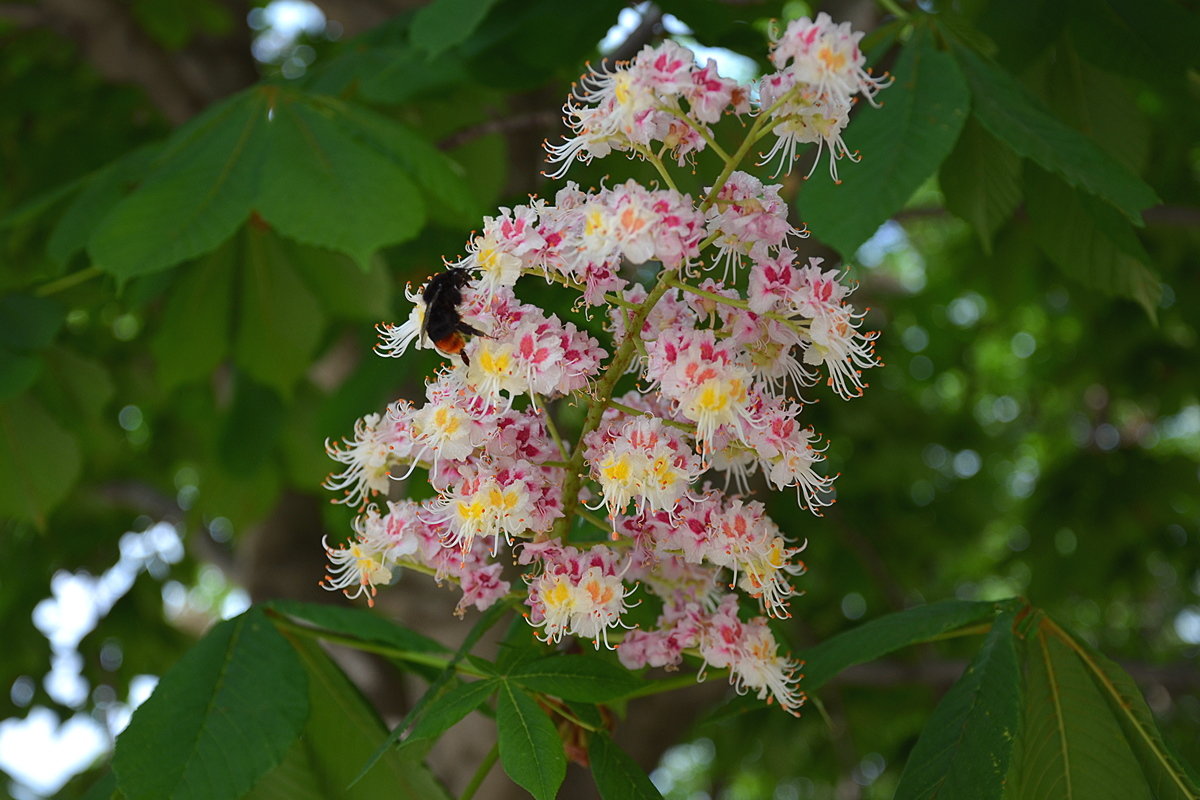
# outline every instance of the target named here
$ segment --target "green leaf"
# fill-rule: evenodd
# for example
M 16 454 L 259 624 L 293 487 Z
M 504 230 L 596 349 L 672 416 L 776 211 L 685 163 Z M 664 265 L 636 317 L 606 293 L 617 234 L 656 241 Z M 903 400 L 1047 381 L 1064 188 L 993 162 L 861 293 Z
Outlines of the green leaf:
M 427 691 L 392 730 L 386 739 L 368 759 L 359 774 L 359 779 L 370 770 L 382 754 L 396 742 L 415 720 L 419 718 L 427 704 L 435 697 L 439 695 L 442 687 L 454 680 L 456 672 L 456 665 L 468 654 L 483 635 L 509 611 L 505 604 L 496 604 L 484 611 L 441 672 L 431 683 Z
M 527 790 L 537 800 L 553 800 L 565 776 L 566 760 L 561 740 L 551 720 L 531 696 L 506 680 L 500 684 L 497 705 L 497 724 L 500 760 L 505 771 L 513 781 Z
M 384 618 L 373 612 L 353 607 L 302 602 L 293 600 L 275 600 L 268 603 L 269 608 L 295 618 L 305 621 L 325 630 L 353 637 L 363 641 L 384 644 L 401 651 L 424 653 L 447 653 L 448 649 L 434 640 Z
M 413 239 L 425 223 L 425 207 L 419 193 L 402 168 L 373 151 L 359 145 L 317 109 L 284 96 L 274 110 L 268 129 L 271 145 L 264 165 L 260 192 L 256 207 L 262 217 L 282 234 L 297 241 L 343 252 L 355 259 L 364 270 L 369 267 L 371 255 L 380 247 Z
M 1162 290 L 1161 282 L 1150 266 L 1151 259 L 1140 243 L 1132 226 L 1108 206 L 1071 188 L 1050 174 L 1029 165 L 1026 170 L 1026 206 L 1036 241 L 1046 256 L 1068 275 L 1085 285 L 1111 295 L 1133 299 L 1141 305 L 1151 319 L 1155 319 Z
M 432 57 L 467 40 L 484 19 L 496 0 L 436 0 L 417 11 L 412 21 L 411 35 L 413 43 L 424 50 Z
M 283 242 L 284 249 L 302 280 L 322 302 L 325 309 L 334 314 L 347 319 L 375 322 L 388 317 L 392 311 L 391 305 L 393 290 L 392 280 L 379 257 L 373 260 L 367 272 L 360 269 L 345 255 L 322 248 L 307 246 L 292 242 Z
M 1086 666 L 1093 681 L 1104 697 L 1140 765 L 1154 797 L 1160 800 L 1197 800 L 1200 796 L 1200 778 L 1171 751 L 1159 730 L 1142 694 L 1130 676 L 1119 666 L 1076 638 L 1072 637 L 1076 655 Z
M 38 355 L 23 353 L 15 353 L 0 347 L 0 402 L 21 394 L 33 385 L 41 375 L 44 365 L 42 358 Z
M 64 499 L 81 472 L 82 460 L 77 441 L 51 417 L 38 402 L 27 396 L 20 396 L 0 404 L 0 516 L 30 521 L 44 527 L 47 513 Z
M 837 635 L 798 655 L 805 663 L 803 689 L 813 692 L 845 668 L 872 660 L 909 645 L 928 640 L 973 623 L 990 622 L 1003 604 L 970 601 L 946 600 L 889 614 Z
M 0 230 L 5 230 L 9 228 L 30 223 L 71 194 L 86 180 L 88 176 L 82 176 L 38 194 L 26 201 L 19 204 L 0 219 Z
M 244 374 L 238 373 L 234 382 L 232 403 L 222 420 L 217 435 L 216 451 L 219 462 L 229 474 L 237 477 L 253 475 L 271 456 L 279 438 L 285 410 L 278 393 L 254 381 Z
M 416 47 L 389 48 L 382 54 L 363 53 L 360 60 L 359 71 L 362 98 L 374 103 L 395 105 L 408 103 L 422 96 L 433 97 L 446 94 L 469 79 L 460 59 L 450 55 L 432 58 Z M 386 55 L 382 60 L 378 55 Z
M 97 266 L 121 279 L 158 271 L 211 251 L 232 235 L 248 219 L 258 192 L 260 166 L 267 155 L 267 89 L 253 89 L 229 99 L 174 135 L 153 171 L 135 192 L 119 203 L 94 232 L 88 243 L 88 252 Z
M 456 724 L 486 701 L 488 697 L 496 691 L 499 681 L 495 679 L 486 679 L 457 685 L 429 702 L 424 713 L 417 721 L 409 733 L 407 740 L 422 738 L 435 738 Z
M 643 682 L 627 670 L 595 657 L 583 655 L 556 655 L 514 665 L 508 675 L 511 680 L 531 690 L 573 701 L 586 702 L 607 702 L 625 696 L 641 686 Z
M 1135 5 L 1119 0 L 1102 0 L 1098 2 L 1082 2 L 1064 4 L 1070 11 L 1070 29 L 1072 38 L 1089 58 L 1121 73 L 1140 78 L 1165 89 L 1175 91 L 1184 90 L 1188 68 L 1200 68 L 1200 59 L 1193 44 L 1200 38 L 1200 19 L 1193 9 L 1189 10 L 1182 4 L 1168 0 L 1140 0 Z
M 1151 123 L 1140 107 L 1131 82 L 1093 66 L 1082 59 L 1070 47 L 1060 47 L 1054 61 L 1039 66 L 1044 85 L 1043 97 L 1056 116 L 1093 141 L 1104 151 L 1135 174 L 1144 169 L 1150 154 Z
M 326 321 L 319 302 L 304 284 L 291 266 L 277 237 L 249 226 L 245 232 L 245 255 L 242 273 L 241 306 L 233 350 L 236 363 L 257 380 L 275 388 L 286 397 L 290 394 L 293 385 L 307 370 L 325 327 Z
M 304 666 L 308 679 L 310 714 L 302 735 L 277 767 L 263 776 L 245 800 L 346 800 L 377 797 L 446 798 L 446 793 L 422 763 L 396 750 L 391 750 L 382 757 L 380 766 L 353 788 L 349 788 L 363 753 L 372 750 L 386 735 L 386 729 L 374 710 L 348 678 L 315 643 L 298 636 L 289 638 Z
M 1020 675 L 1012 626 L 1014 614 L 1010 611 L 998 617 L 978 653 L 959 680 L 953 685 L 933 712 L 906 764 L 895 795 L 896 800 L 972 798 L 976 800 L 999 800 L 1003 795 L 1014 743 L 1020 724 Z
M 27 294 L 10 294 L 0 298 L 0 346 L 14 352 L 26 352 L 45 348 L 52 342 L 61 328 L 65 318 L 65 312 L 61 305 L 50 299 Z
M 128 728 L 118 738 L 112 763 L 120 789 L 130 800 L 204 797 L 208 800 L 241 798 L 263 774 L 279 763 L 300 733 L 309 714 L 308 679 L 295 651 L 256 607 L 240 616 L 216 626 L 165 674 L 151 697 L 135 712 Z
M 1024 800 L 1086 800 L 1111 797 L 1126 800 L 1140 800 L 1152 797 L 1140 767 L 1102 695 L 1073 650 L 1042 617 L 1032 628 L 1024 649 L 1025 686 L 1018 762 L 1012 796 Z
M 951 151 L 967 116 L 970 99 L 964 79 L 951 57 L 937 48 L 930 31 L 922 27 L 904 48 L 894 70 L 895 82 L 881 93 L 882 109 L 864 106 L 854 117 L 847 131 L 847 140 L 862 153 L 862 162 L 855 164 L 843 159 L 839 173 L 842 183 L 836 186 L 824 176 L 824 164 L 818 164 L 813 178 L 802 187 L 798 200 L 802 215 L 815 235 L 848 257 L 900 208 L 937 168 Z
M 1109 202 L 1136 224 L 1141 225 L 1141 210 L 1160 202 L 1153 190 L 1121 164 L 1105 153 L 1093 142 L 1050 115 L 1010 76 L 998 66 L 964 46 L 956 45 L 954 51 L 973 92 L 975 117 L 984 128 L 1019 154 L 1060 175 L 1069 183 Z
M 60 420 L 70 420 L 75 428 L 85 427 L 94 431 L 96 421 L 101 419 L 116 390 L 111 374 L 101 362 L 85 357 L 75 350 L 64 347 L 53 347 L 44 352 L 47 380 L 43 384 L 43 390 L 39 395 Z
M 110 769 L 91 786 L 81 800 L 111 800 L 117 795 L 116 786 L 116 779 L 114 773 Z
M 54 263 L 65 266 L 73 255 L 84 248 L 92 233 L 120 201 L 144 176 L 162 147 L 158 143 L 137 148 L 89 176 L 81 189 L 67 206 L 51 232 L 47 245 L 47 254 Z
M 589 760 L 594 780 L 602 800 L 661 800 L 662 796 L 646 774 L 633 759 L 613 742 L 610 737 L 602 733 L 593 733 L 589 743 Z
M 181 268 L 182 274 L 174 286 L 163 311 L 160 324 L 149 344 L 157 363 L 157 377 L 166 390 L 194 381 L 208 378 L 229 352 L 233 310 L 233 286 L 239 242 L 236 238 L 226 242 L 213 252 L 194 263 Z
M 329 98 L 318 99 L 337 113 L 336 119 L 350 135 L 362 141 L 398 163 L 418 182 L 424 191 L 432 212 L 446 223 L 471 224 L 477 222 L 484 210 L 473 194 L 462 166 L 450 158 L 414 130 L 390 118 L 361 106 L 345 103 Z
M 997 141 L 972 118 L 966 124 L 955 147 L 943 164 L 939 173 L 939 183 L 943 192 L 947 209 L 971 225 L 978 235 L 985 252 L 990 254 L 992 238 L 1001 225 L 1011 216 L 1021 199 L 1021 160 L 1014 152 Z

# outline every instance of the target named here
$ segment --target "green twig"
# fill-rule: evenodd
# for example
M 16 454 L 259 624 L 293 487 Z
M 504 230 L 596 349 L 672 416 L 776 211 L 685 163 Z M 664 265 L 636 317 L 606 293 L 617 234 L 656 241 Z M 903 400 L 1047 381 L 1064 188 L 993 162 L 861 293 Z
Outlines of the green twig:
M 379 643 L 367 641 L 352 636 L 298 623 L 277 611 L 269 611 L 275 625 L 285 629 L 313 639 L 318 639 L 342 645 L 365 652 L 369 652 L 405 662 L 436 667 L 444 669 L 451 665 L 451 659 L 423 652 L 409 651 Z M 487 678 L 488 674 L 464 662 L 453 664 L 457 672 L 479 678 Z
M 552 466 L 558 466 L 567 467 L 565 461 L 570 455 L 560 435 L 555 422 L 548 406 L 543 399 L 541 416 L 548 432 L 564 460 L 561 464 L 554 462 Z M 546 462 L 548 466 L 552 462 Z
M 671 281 L 672 287 L 726 305 L 749 311 L 763 317 L 781 322 L 802 331 L 807 331 L 811 324 L 809 320 L 796 319 L 774 312 L 754 312 L 751 308 L 748 301 L 740 298 L 732 298 L 688 284 L 672 276 Z
M 669 271 L 663 268 L 655 285 L 627 322 L 625 337 L 607 366 L 604 376 L 597 384 L 581 431 L 568 465 L 562 492 L 562 508 L 563 516 L 556 520 L 552 535 L 562 541 L 567 541 L 572 518 L 578 506 L 584 458 L 584 438 L 599 426 L 604 410 L 608 407 L 618 381 L 624 374 L 632 361 L 644 322 L 652 309 L 670 287 Z
M 628 414 L 638 416 L 652 416 L 660 420 L 663 424 L 680 429 L 689 433 L 695 435 L 696 429 L 694 425 L 680 422 L 659 417 L 651 412 L 647 411 L 643 411 L 615 400 L 609 400 L 609 407 L 613 408 Z
M 650 681 L 644 686 L 626 695 L 624 699 L 630 699 L 662 693 L 693 685 L 698 682 L 696 674 L 686 674 L 663 680 Z M 729 671 L 726 669 L 710 672 L 705 678 L 721 678 L 727 676 Z
M 34 290 L 33 295 L 41 297 L 48 296 L 74 287 L 102 274 L 101 270 L 94 265 L 42 285 Z
M 658 106 L 659 110 L 677 118 L 686 124 L 700 136 L 706 143 L 709 148 L 725 162 L 729 161 L 730 156 L 715 140 L 704 127 L 698 125 L 685 114 L 681 110 L 664 106 Z
M 660 157 L 644 146 L 636 143 L 631 143 L 632 149 L 653 165 L 660 176 L 669 188 L 673 191 L 678 191 L 677 187 L 662 161 Z
M 895 16 L 900 19 L 907 19 L 911 14 L 899 5 L 895 0 L 877 0 L 878 5 Z

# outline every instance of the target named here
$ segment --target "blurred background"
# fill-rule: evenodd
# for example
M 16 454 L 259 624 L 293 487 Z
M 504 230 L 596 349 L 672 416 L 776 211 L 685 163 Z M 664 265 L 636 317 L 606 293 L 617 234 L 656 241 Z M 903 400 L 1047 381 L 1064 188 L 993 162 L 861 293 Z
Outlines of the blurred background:
M 768 23 L 823 11 L 870 32 L 905 14 L 930 13 L 967 30 L 1044 105 L 1150 184 L 1160 199 L 1120 253 L 1066 209 L 1035 166 L 987 157 L 987 133 L 969 123 L 946 161 L 866 241 L 821 240 L 832 193 L 821 166 L 806 185 L 807 162 L 780 182 L 813 233 L 802 252 L 848 268 L 884 362 L 863 398 L 845 403 L 826 393 L 804 413 L 829 440 L 829 472 L 840 472 L 837 505 L 820 519 L 798 510 L 791 495 L 770 498 L 771 514 L 793 538 L 807 539 L 805 593 L 780 631 L 796 650 L 887 612 L 943 598 L 1027 597 L 1129 669 L 1179 754 L 1200 763 L 1200 194 L 1200 80 L 1194 51 L 1195 8 L 1159 0 L 1134 12 L 1110 2 L 669 2 L 641 4 L 497 0 L 462 4 L 457 35 L 430 43 L 415 3 L 402 0 L 177 0 L 49 0 L 0 4 L 0 550 L 0 765 L 13 798 L 82 797 L 121 729 L 160 676 L 211 623 L 273 596 L 337 602 L 315 585 L 325 572 L 321 536 L 345 537 L 351 513 L 326 501 L 324 440 L 349 435 L 355 419 L 402 395 L 416 400 L 436 361 L 423 351 L 401 366 L 370 355 L 375 322 L 407 318 L 403 289 L 457 256 L 484 213 L 558 188 L 542 176 L 542 140 L 562 134 L 558 109 L 587 60 L 627 57 L 667 36 L 716 61 L 722 74 L 749 80 L 764 71 Z M 357 205 L 326 209 L 320 196 L 296 198 L 314 215 L 370 222 L 351 247 L 284 235 L 256 215 L 236 216 L 203 248 L 167 245 L 108 212 L 173 150 L 158 145 L 209 106 L 257 84 L 366 109 L 411 134 L 409 181 L 349 186 Z M 948 643 L 850 670 L 797 723 L 776 710 L 723 705 L 724 685 L 632 713 L 627 742 L 668 798 L 886 798 L 935 701 L 962 671 L 968 650 Z M 449 613 L 454 599 L 411 575 L 381 594 L 380 611 L 451 643 L 465 630 Z M 420 689 L 367 659 L 347 667 L 387 716 L 401 713 Z M 653 176 L 646 166 L 616 156 L 570 173 L 583 186 Z M 209 163 L 199 161 L 179 187 L 180 208 L 228 200 L 209 188 Z M 716 171 L 705 155 L 679 173 L 680 189 L 697 193 Z M 572 297 L 522 283 L 526 295 L 566 315 Z M 864 45 L 885 69 L 895 54 L 880 37 Z M 718 135 L 736 141 L 739 121 L 727 120 Z M 556 409 L 569 429 L 579 409 Z

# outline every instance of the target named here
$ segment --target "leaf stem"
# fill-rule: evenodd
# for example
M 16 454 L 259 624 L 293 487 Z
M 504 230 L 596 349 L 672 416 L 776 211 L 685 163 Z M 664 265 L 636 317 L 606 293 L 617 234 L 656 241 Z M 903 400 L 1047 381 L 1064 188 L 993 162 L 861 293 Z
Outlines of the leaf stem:
M 885 10 L 891 13 L 899 19 L 907 19 L 910 15 L 908 11 L 903 8 L 894 0 L 876 0 L 879 6 Z
M 365 652 L 369 652 L 406 662 L 444 668 L 451 664 L 451 659 L 421 652 L 409 651 L 378 643 L 362 640 L 355 637 L 299 623 L 277 612 L 268 612 L 276 626 L 313 639 L 319 639 L 342 645 Z M 466 663 L 460 662 L 454 665 L 459 673 L 485 679 L 488 674 Z
M 632 142 L 632 149 L 653 165 L 660 176 L 669 188 L 673 191 L 678 191 L 677 187 L 673 179 L 665 167 L 660 157 L 644 146 Z
M 548 432 L 555 444 L 564 461 L 561 466 L 568 466 L 565 462 L 570 455 L 558 430 L 555 422 L 548 406 L 543 399 L 541 416 Z M 553 466 L 560 466 L 557 462 Z
M 653 416 L 660 420 L 663 424 L 685 431 L 694 435 L 696 432 L 696 426 L 659 417 L 648 411 L 640 410 L 616 400 L 609 400 L 609 407 L 616 409 L 630 415 L 641 416 Z
M 759 316 L 775 320 L 796 328 L 807 330 L 810 324 L 809 320 L 796 319 L 774 312 L 756 312 L 751 309 L 748 301 L 740 298 L 732 298 L 691 285 L 676 278 L 671 277 L 672 287 L 726 305 L 749 311 Z
M 474 796 L 498 759 L 498 740 L 493 745 L 479 765 L 471 780 L 460 795 L 459 800 L 471 800 Z
M 37 288 L 33 292 L 35 296 L 44 297 L 72 288 L 102 274 L 101 270 L 95 266 L 91 266 L 42 285 Z
M 629 699 L 667 692 L 693 685 L 698 682 L 696 674 L 686 674 L 663 680 L 648 681 L 646 685 L 626 695 L 621 699 Z M 720 678 L 729 674 L 727 668 L 709 673 L 705 678 Z
M 558 274 L 538 269 L 523 268 L 521 273 L 537 276 L 583 293 L 586 287 L 584 287 Z M 603 297 L 607 303 L 633 310 L 638 309 L 638 304 L 607 292 Z
M 588 510 L 577 506 L 575 512 L 578 516 L 595 527 L 610 534 L 613 532 L 613 527 L 595 514 Z

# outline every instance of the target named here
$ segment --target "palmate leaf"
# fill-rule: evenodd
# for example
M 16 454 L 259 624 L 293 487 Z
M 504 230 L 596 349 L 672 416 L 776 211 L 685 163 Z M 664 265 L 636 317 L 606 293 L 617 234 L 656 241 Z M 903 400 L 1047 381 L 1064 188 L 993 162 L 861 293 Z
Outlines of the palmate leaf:
M 527 790 L 538 800 L 553 800 L 565 776 L 566 760 L 562 743 L 554 726 L 547 715 L 530 695 L 511 682 L 504 681 L 499 684 L 497 704 L 497 723 L 500 760 L 505 771 L 513 781 Z
M 1200 779 L 1194 769 L 1178 759 L 1164 740 L 1141 693 L 1129 675 L 1112 661 L 1093 651 L 1085 643 L 1075 640 L 1079 647 L 1077 654 L 1085 663 L 1126 736 L 1155 797 L 1161 800 L 1197 800 L 1200 796 Z
M 260 609 L 254 607 L 241 616 L 216 626 L 163 677 L 152 696 L 136 711 L 128 727 L 117 740 L 113 763 L 120 791 L 131 800 L 166 800 L 175 798 L 240 799 L 262 775 L 280 762 L 300 733 L 309 714 L 308 679 L 296 652 L 268 621 Z
M 79 476 L 83 463 L 77 441 L 49 415 L 41 404 L 27 395 L 21 395 L 0 404 L 0 516 L 31 521 L 42 527 L 50 509 L 62 501 Z
M 1037 623 L 1027 638 L 1024 659 L 1025 677 L 1022 730 L 1016 781 L 1011 797 L 1026 800 L 1092 800 L 1096 798 L 1148 799 L 1151 795 L 1136 760 L 1103 697 L 1070 646 L 1048 626 Z
M 1026 203 L 1035 239 L 1046 256 L 1068 275 L 1085 285 L 1111 295 L 1131 298 L 1139 303 L 1151 319 L 1155 318 L 1162 289 L 1160 280 L 1150 267 L 1151 259 L 1139 242 L 1132 226 L 1109 206 L 1068 186 L 1064 182 L 1032 165 L 1028 165 L 1025 171 Z
M 556 655 L 547 658 L 522 662 L 514 666 L 507 677 L 531 690 L 559 697 L 565 700 L 594 703 L 611 701 L 627 695 L 643 684 L 627 670 L 595 657 L 580 655 Z
M 449 649 L 434 640 L 386 619 L 377 614 L 360 608 L 289 600 L 274 600 L 267 606 L 271 609 L 311 624 L 317 628 L 352 637 L 362 641 L 383 644 L 402 651 L 433 653 L 447 653 Z
M 1134 223 L 1141 225 L 1141 211 L 1159 201 L 1151 188 L 1089 139 L 1058 120 L 1040 106 L 1017 81 L 995 64 L 964 45 L 955 44 L 954 54 L 971 88 L 974 116 L 986 130 L 1020 155 L 1034 161 L 1044 169 L 1058 174 L 1069 183 L 1110 203 Z
M 357 780 L 370 771 L 385 751 L 396 744 L 414 721 L 419 720 L 431 702 L 441 695 L 442 688 L 454 680 L 456 673 L 456 665 L 471 651 L 482 636 L 504 616 L 508 613 L 508 608 L 503 604 L 496 604 L 486 610 L 474 624 L 448 663 L 431 683 L 427 691 L 392 730 L 387 737 L 368 758 L 362 767 Z
M 79 191 L 69 203 L 53 229 L 47 243 L 47 254 L 52 261 L 60 265 L 66 265 L 73 255 L 84 248 L 93 232 L 128 191 L 143 177 L 161 150 L 161 144 L 150 144 L 132 151 L 85 178 Z
M 261 777 L 245 800 L 346 800 L 381 797 L 446 798 L 447 794 L 424 765 L 401 751 L 393 749 L 383 755 L 376 768 L 351 789 L 362 754 L 376 747 L 386 735 L 386 728 L 374 710 L 348 678 L 315 643 L 298 636 L 288 636 L 300 659 L 308 676 L 310 714 L 302 734 L 278 766 Z
M 437 696 L 428 703 L 425 713 L 415 724 L 409 734 L 408 740 L 437 737 L 443 732 L 456 724 L 481 705 L 496 691 L 499 683 L 498 679 L 484 679 L 460 684 Z
M 931 31 L 922 27 L 904 48 L 894 70 L 894 83 L 879 95 L 884 107 L 878 109 L 862 106 L 847 129 L 847 141 L 862 152 L 861 163 L 840 163 L 839 176 L 843 182 L 836 186 L 823 173 L 824 164 L 817 164 L 815 176 L 802 187 L 798 199 L 800 213 L 817 238 L 828 243 L 848 257 L 901 207 L 951 152 L 967 117 L 970 99 L 965 81 L 951 55 L 938 50 Z
M 589 760 L 594 780 L 602 800 L 661 800 L 662 795 L 637 763 L 604 733 L 596 733 L 591 736 L 589 744 Z
M 348 135 L 396 161 L 417 181 L 426 195 L 431 215 L 451 224 L 474 224 L 485 211 L 467 183 L 463 168 L 414 130 L 388 117 L 364 107 L 345 103 L 332 98 L 313 98 L 313 102 L 332 110 Z
M 290 394 L 293 385 L 309 366 L 326 324 L 326 318 L 319 301 L 298 276 L 286 257 L 283 242 L 268 232 L 251 227 L 243 233 L 244 249 L 240 279 L 240 308 L 233 345 L 234 361 L 248 374 L 286 396 Z
M 120 279 L 156 272 L 213 251 L 256 215 L 289 239 L 347 254 L 366 270 L 376 249 L 412 239 L 426 223 L 426 201 L 414 178 L 430 196 L 445 190 L 447 204 L 456 209 L 468 205 L 461 177 L 451 173 L 448 160 L 418 135 L 402 126 L 381 137 L 382 123 L 369 123 L 366 111 L 356 123 L 348 118 L 354 107 L 278 86 L 256 86 L 218 104 L 174 134 L 163 147 L 138 150 L 91 177 L 71 204 L 50 237 L 51 259 L 63 264 L 86 241 L 88 253 L 98 267 Z
M 1024 749 L 1035 754 L 1021 764 L 1020 787 L 1045 784 L 1067 787 L 1063 797 L 1134 797 L 1151 796 L 1159 800 L 1198 800 L 1200 788 L 1195 771 L 1178 759 L 1166 744 L 1140 691 L 1125 671 L 1065 630 L 1040 611 L 1033 620 L 1024 653 L 1028 683 L 1025 702 Z M 1092 776 L 1078 776 L 1094 758 L 1111 759 L 1112 763 L 1096 769 L 1120 770 L 1103 794 L 1091 795 L 1079 793 L 1091 784 L 1080 785 Z M 1059 748 L 1045 747 L 1040 750 L 1035 745 L 1057 735 Z M 1101 732 L 1105 738 L 1092 752 L 1090 741 Z M 1053 708 L 1044 705 L 1048 698 Z M 1140 774 L 1132 775 L 1140 765 Z
M 886 615 L 830 638 L 798 655 L 805 663 L 803 689 L 812 692 L 847 667 L 866 662 L 909 645 L 927 640 L 973 623 L 990 622 L 1008 603 L 946 600 Z
M 302 101 L 299 97 L 280 92 L 268 126 L 271 145 L 265 163 L 255 207 L 266 221 L 290 239 L 347 253 L 365 270 L 369 267 L 369 258 L 380 246 L 409 240 L 425 225 L 424 200 L 404 170 L 392 160 L 360 145 L 348 136 L 324 112 Z
M 1008 219 L 1021 201 L 1021 160 L 1013 151 L 1000 143 L 972 118 L 964 127 L 957 143 L 939 170 L 939 183 L 944 195 L 947 209 L 971 225 L 978 236 L 985 252 L 990 253 L 992 238 L 1001 225 Z
M 157 165 L 134 192 L 119 203 L 93 233 L 88 243 L 88 253 L 100 268 L 120 279 L 154 272 L 209 252 L 232 235 L 248 218 L 257 198 L 259 170 L 270 144 L 267 134 L 267 96 L 261 91 L 247 91 L 222 102 L 177 133 L 159 158 Z
M 150 344 L 151 350 L 156 359 L 158 379 L 168 391 L 179 385 L 209 376 L 228 354 L 233 322 L 232 295 L 238 260 L 238 241 L 235 237 L 205 257 L 185 266 L 167 301 L 160 325 Z
M 467 40 L 483 20 L 497 0 L 436 0 L 419 9 L 413 17 L 411 35 L 413 43 L 424 50 L 432 57 Z
M 1013 746 L 1019 727 L 1020 697 L 1020 676 L 1012 624 L 1014 614 L 1010 611 L 998 617 L 980 650 L 963 675 L 950 689 L 934 711 L 907 762 L 895 795 L 896 800 L 972 798 L 976 800 L 997 800 L 1003 796 Z

